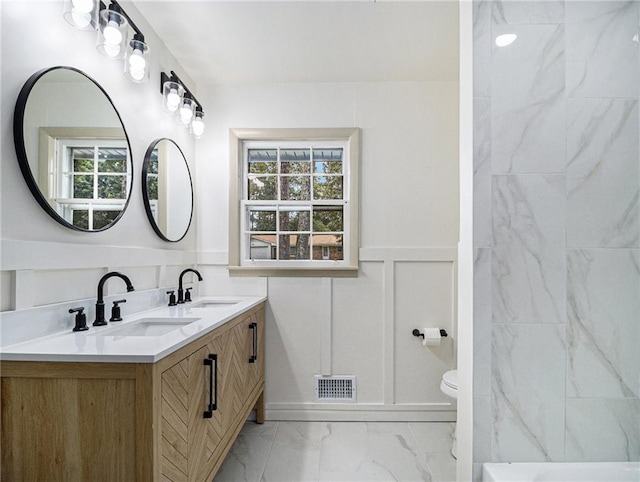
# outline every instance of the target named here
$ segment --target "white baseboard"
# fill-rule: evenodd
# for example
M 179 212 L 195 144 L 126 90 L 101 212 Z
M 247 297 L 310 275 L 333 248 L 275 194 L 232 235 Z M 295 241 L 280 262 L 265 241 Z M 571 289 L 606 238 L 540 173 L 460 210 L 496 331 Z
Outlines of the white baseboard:
M 378 405 L 373 404 L 361 405 L 336 404 L 336 407 L 329 404 L 266 404 L 265 419 L 271 421 L 337 421 L 392 422 L 455 422 L 457 413 L 449 404 L 401 405 Z
M 325 421 L 329 422 L 348 421 L 373 422 L 456 422 L 456 412 L 446 411 L 427 411 L 419 412 L 397 411 L 358 411 L 316 410 L 312 411 L 298 410 L 266 410 L 265 415 L 265 419 L 269 421 Z

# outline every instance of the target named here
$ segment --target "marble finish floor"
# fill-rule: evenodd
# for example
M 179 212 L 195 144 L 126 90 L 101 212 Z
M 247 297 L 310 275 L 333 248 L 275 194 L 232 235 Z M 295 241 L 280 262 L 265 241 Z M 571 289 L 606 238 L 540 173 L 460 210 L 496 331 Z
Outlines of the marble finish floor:
M 247 421 L 213 482 L 241 481 L 274 482 L 338 481 L 344 482 L 395 481 L 422 481 L 447 482 L 455 480 L 456 462 L 450 451 L 455 423 L 445 422 L 266 422 L 263 426 Z

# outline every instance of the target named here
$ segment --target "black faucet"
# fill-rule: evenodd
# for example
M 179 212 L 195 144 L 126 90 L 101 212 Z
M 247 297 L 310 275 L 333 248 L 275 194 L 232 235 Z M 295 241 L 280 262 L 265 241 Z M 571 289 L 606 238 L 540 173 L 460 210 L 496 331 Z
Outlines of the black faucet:
M 177 301 L 178 304 L 183 304 L 185 301 L 184 297 L 183 282 L 183 276 L 188 272 L 192 272 L 196 274 L 198 278 L 198 282 L 204 280 L 198 271 L 194 269 L 188 268 L 181 272 L 179 276 L 178 298 Z
M 109 272 L 102 277 L 98 283 L 96 309 L 96 318 L 92 326 L 103 326 L 107 324 L 104 313 L 105 308 L 103 296 L 104 285 L 107 280 L 112 277 L 120 277 L 126 284 L 128 293 L 135 290 L 128 277 L 118 272 Z

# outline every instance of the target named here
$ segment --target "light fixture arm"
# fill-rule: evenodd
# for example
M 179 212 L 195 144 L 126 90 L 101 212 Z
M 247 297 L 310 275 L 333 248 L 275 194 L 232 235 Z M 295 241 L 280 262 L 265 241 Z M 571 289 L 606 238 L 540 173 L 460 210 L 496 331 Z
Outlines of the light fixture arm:
M 115 5 L 116 9 L 115 10 L 126 18 L 129 23 L 131 27 L 135 32 L 134 36 L 134 40 L 144 42 L 144 36 L 141 31 L 124 10 L 120 4 L 115 0 L 111 0 L 109 8 Z M 101 1 L 101 7 L 104 5 Z
M 195 102 L 196 106 L 196 111 L 204 112 L 202 105 L 192 93 L 184 83 L 177 75 L 174 71 L 170 71 L 171 76 L 168 76 L 165 72 L 161 72 L 160 91 L 163 92 L 163 87 L 165 82 L 170 81 L 175 82 L 181 85 L 185 92 L 187 96 Z

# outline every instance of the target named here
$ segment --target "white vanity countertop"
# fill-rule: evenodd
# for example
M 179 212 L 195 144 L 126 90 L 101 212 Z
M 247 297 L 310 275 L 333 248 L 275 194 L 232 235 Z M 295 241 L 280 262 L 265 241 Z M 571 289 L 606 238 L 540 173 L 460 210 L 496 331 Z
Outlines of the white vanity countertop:
M 263 302 L 267 298 L 257 296 L 249 297 L 231 296 L 229 297 L 209 297 L 196 299 L 192 302 L 171 307 L 165 306 L 129 315 L 123 314 L 124 321 L 118 322 L 109 322 L 107 326 L 95 327 L 91 325 L 94 320 L 86 319 L 89 330 L 80 332 L 66 331 L 3 347 L 0 352 L 0 360 L 25 361 L 140 363 L 153 363 Z M 179 322 L 181 318 L 188 318 L 197 320 L 183 326 L 175 325 L 175 329 L 165 334 L 150 336 L 118 335 L 120 328 L 147 319 L 158 319 L 170 322 L 174 321 Z M 109 319 L 109 311 L 107 307 L 105 319 Z

